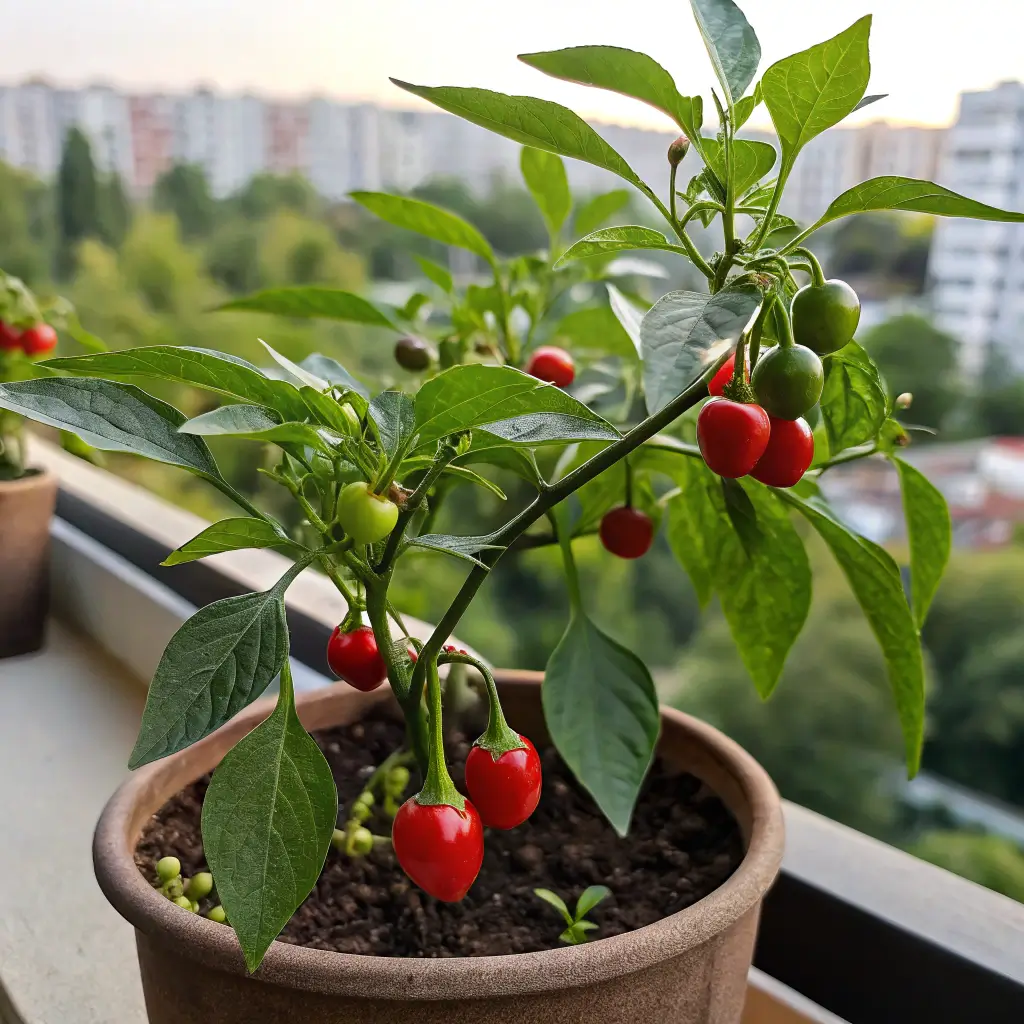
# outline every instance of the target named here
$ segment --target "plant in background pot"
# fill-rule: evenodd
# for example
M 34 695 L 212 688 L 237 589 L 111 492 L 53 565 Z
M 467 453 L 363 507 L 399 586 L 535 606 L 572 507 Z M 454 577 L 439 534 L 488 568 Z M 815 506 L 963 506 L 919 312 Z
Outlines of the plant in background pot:
M 761 902 L 782 855 L 779 801 L 759 767 L 720 734 L 675 712 L 661 710 L 643 660 L 605 634 L 590 617 L 574 563 L 574 540 L 598 532 L 612 556 L 641 557 L 664 517 L 672 550 L 704 603 L 717 595 L 757 690 L 767 698 L 807 617 L 812 576 L 795 513 L 833 552 L 881 645 L 913 774 L 918 766 L 925 718 L 920 627 L 945 565 L 951 537 L 948 512 L 938 491 L 898 455 L 908 435 L 874 364 L 855 340 L 857 299 L 846 285 L 829 281 L 805 243 L 814 229 L 863 210 L 1022 220 L 925 181 L 885 176 L 854 186 L 803 229 L 777 211 L 797 153 L 870 98 L 867 17 L 837 36 L 771 65 L 755 85 L 761 47 L 732 0 L 691 0 L 719 84 L 712 90 L 719 128 L 703 135 L 703 100 L 679 95 L 668 72 L 643 54 L 601 45 L 525 55 L 520 59 L 557 78 L 612 89 L 663 109 L 685 134 L 668 149 L 667 205 L 591 127 L 558 103 L 470 88 L 426 88 L 400 83 L 408 91 L 542 153 L 528 158 L 541 209 L 565 209 L 561 155 L 591 162 L 621 176 L 652 202 L 674 237 L 639 225 L 597 229 L 559 253 L 557 264 L 603 258 L 630 248 L 678 254 L 707 279 L 707 291 L 670 291 L 641 317 L 629 304 L 612 304 L 633 349 L 615 355 L 642 386 L 644 408 L 621 402 L 614 416 L 591 408 L 570 385 L 564 358 L 535 348 L 529 306 L 519 304 L 515 271 L 495 259 L 479 233 L 451 213 L 426 204 L 373 200 L 398 222 L 479 255 L 492 269 L 491 312 L 463 322 L 453 311 L 448 363 L 441 368 L 412 344 L 420 386 L 372 393 L 340 365 L 321 355 L 297 364 L 267 347 L 279 371 L 269 374 L 232 356 L 167 345 L 49 361 L 63 375 L 4 385 L 0 406 L 75 433 L 97 447 L 133 452 L 190 470 L 232 498 L 246 514 L 213 525 L 171 554 L 166 565 L 259 546 L 289 552 L 295 563 L 269 591 L 221 600 L 196 612 L 171 639 L 153 680 L 131 766 L 142 770 L 109 804 L 96 836 L 97 869 L 107 895 L 139 931 L 139 951 L 152 1021 L 629 1020 L 646 1011 L 679 1021 L 737 1021 Z M 507 554 L 558 544 L 567 580 L 569 623 L 542 681 L 500 672 L 448 642 L 478 590 Z M 879 454 L 893 462 L 903 490 L 911 568 L 908 598 L 896 563 L 886 551 L 842 524 L 822 496 L 816 481 L 834 465 Z M 316 564 L 349 604 L 326 652 L 331 667 L 348 684 L 295 702 L 289 669 L 285 592 L 304 567 Z M 299 506 L 310 528 L 298 539 L 223 480 L 204 437 L 233 434 L 278 446 L 281 458 L 268 474 Z M 411 638 L 389 594 L 397 563 L 433 551 L 467 562 L 464 583 L 425 643 Z M 495 487 L 473 465 L 525 479 L 535 494 L 497 528 L 431 532 L 454 482 Z M 533 892 L 548 889 L 570 906 L 593 883 L 612 894 L 593 910 L 599 941 L 586 939 L 578 903 L 571 943 L 558 948 Z M 200 386 L 228 403 L 195 419 L 112 377 L 145 376 Z M 481 678 L 487 716 L 478 733 L 458 716 L 440 676 L 442 667 L 467 666 Z M 188 850 L 158 848 L 165 800 L 192 823 Z M 763 102 L 780 136 L 778 151 L 737 135 Z M 687 231 L 693 219 L 722 223 L 722 250 L 705 259 Z M 675 178 L 691 147 L 705 164 L 683 189 Z M 288 294 L 254 297 L 250 305 L 294 314 Z M 208 866 L 216 892 L 190 899 L 193 880 Z M 280 691 L 272 708 L 250 704 L 280 675 Z M 318 292 L 336 317 L 354 297 Z M 654 892 L 657 908 L 626 911 L 629 900 Z M 365 301 L 351 317 L 391 319 Z M 522 952 L 520 956 L 450 957 L 457 952 Z M 518 334 L 510 314 L 516 304 L 530 325 Z

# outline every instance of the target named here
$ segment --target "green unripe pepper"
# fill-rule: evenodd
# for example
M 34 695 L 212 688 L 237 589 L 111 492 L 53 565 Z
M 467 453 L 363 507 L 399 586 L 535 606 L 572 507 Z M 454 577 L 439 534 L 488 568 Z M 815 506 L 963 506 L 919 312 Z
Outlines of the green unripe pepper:
M 373 544 L 388 536 L 397 522 L 398 506 L 388 498 L 372 493 L 368 482 L 358 481 L 347 484 L 339 493 L 337 504 L 337 520 L 346 533 L 358 544 Z
M 771 415 L 779 419 L 796 420 L 809 411 L 820 399 L 824 381 L 822 362 L 813 351 L 802 345 L 776 347 L 760 357 L 751 376 L 751 385 L 761 406 Z
M 810 349 L 821 356 L 840 350 L 852 340 L 859 323 L 861 308 L 857 294 L 849 285 L 839 279 L 830 279 L 819 285 L 808 285 L 798 291 L 792 301 L 791 311 L 794 336 L 797 343 Z

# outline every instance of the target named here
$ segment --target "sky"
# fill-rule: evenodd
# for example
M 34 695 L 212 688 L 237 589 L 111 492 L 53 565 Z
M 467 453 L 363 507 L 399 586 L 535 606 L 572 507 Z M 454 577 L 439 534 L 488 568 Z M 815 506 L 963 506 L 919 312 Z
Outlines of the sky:
M 183 91 L 202 83 L 224 91 L 251 91 L 271 97 L 296 98 L 312 94 L 369 100 L 407 109 L 424 104 L 391 86 L 389 76 L 425 85 L 472 85 L 557 100 L 592 120 L 670 129 L 666 116 L 626 98 L 555 81 L 515 60 L 517 53 L 585 44 L 612 44 L 645 51 L 669 69 L 682 93 L 709 95 L 713 75 L 685 0 L 256 0 L 7 0 L 4 18 L 5 52 L 0 81 L 9 84 L 35 74 L 72 87 L 100 79 L 130 89 Z M 948 124 L 955 118 L 957 93 L 1024 76 L 1020 39 L 1024 28 L 1024 4 L 1017 0 L 972 0 L 954 5 L 948 0 L 741 0 L 740 5 L 760 38 L 763 70 L 777 59 L 831 37 L 874 8 L 871 92 L 889 92 L 889 97 L 849 119 L 849 124 L 883 118 L 897 123 Z M 764 125 L 763 107 L 750 124 Z

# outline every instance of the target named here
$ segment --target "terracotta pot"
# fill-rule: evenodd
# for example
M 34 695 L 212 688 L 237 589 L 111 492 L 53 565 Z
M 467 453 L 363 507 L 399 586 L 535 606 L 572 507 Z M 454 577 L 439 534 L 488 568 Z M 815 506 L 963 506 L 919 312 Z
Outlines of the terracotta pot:
M 169 798 L 217 763 L 230 746 L 268 714 L 272 703 L 263 700 L 212 736 L 180 753 L 138 771 L 111 799 L 98 824 L 94 845 L 95 870 L 101 887 L 113 906 L 134 926 L 150 1024 L 397 1024 L 529 1024 L 661 1020 L 675 1024 L 736 1024 L 740 1020 L 762 898 L 778 873 L 783 847 L 783 824 L 779 796 L 764 770 L 741 748 L 708 725 L 665 708 L 659 752 L 671 762 L 705 780 L 738 818 L 747 852 L 739 868 L 723 886 L 693 906 L 637 931 L 576 946 L 509 956 L 427 959 L 376 957 L 324 952 L 275 941 L 255 977 L 248 977 L 231 929 L 181 911 L 153 890 L 134 865 L 133 850 L 148 819 Z M 355 721 L 377 702 L 392 699 L 386 690 L 364 695 L 348 688 L 331 688 L 299 698 L 299 715 L 308 729 L 317 729 Z M 514 727 L 543 740 L 539 673 L 503 672 L 497 676 L 507 717 Z
M 0 659 L 39 650 L 43 643 L 49 604 L 49 573 L 50 525 L 57 494 L 57 478 L 48 472 L 40 472 L 17 480 L 0 482 Z

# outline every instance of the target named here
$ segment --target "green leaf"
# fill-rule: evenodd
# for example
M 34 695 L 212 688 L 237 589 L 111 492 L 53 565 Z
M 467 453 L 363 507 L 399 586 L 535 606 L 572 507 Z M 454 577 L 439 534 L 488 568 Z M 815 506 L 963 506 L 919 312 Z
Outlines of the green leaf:
M 898 567 L 889 554 L 878 545 L 852 532 L 836 518 L 827 505 L 815 498 L 804 499 L 790 489 L 775 491 L 780 498 L 798 509 L 813 526 L 829 547 L 845 575 L 882 649 L 903 732 L 909 775 L 914 776 L 919 769 L 924 732 L 924 713 L 925 697 L 923 660 L 919 635 L 906 599 Z
M 607 887 L 602 885 L 593 885 L 584 890 L 577 901 L 574 918 L 575 923 L 579 923 L 590 911 L 611 894 L 611 890 Z
M 718 79 L 722 86 L 728 104 L 731 108 L 743 95 L 756 73 L 761 54 L 760 44 L 753 30 L 740 10 L 732 0 L 691 0 L 691 6 L 699 29 Z
M 482 566 L 485 565 L 474 556 L 486 550 L 494 550 L 505 546 L 493 543 L 497 535 L 493 533 L 480 536 L 460 536 L 445 534 L 428 534 L 409 539 L 406 546 L 441 551 Z
M 886 393 L 877 369 L 864 349 L 857 342 L 851 342 L 842 349 L 824 359 L 825 379 L 820 404 L 826 427 L 831 452 L 835 455 L 845 448 L 852 447 L 874 438 L 886 417 L 887 409 Z
M 686 250 L 670 242 L 665 235 L 658 231 L 647 227 L 630 225 L 603 228 L 596 231 L 572 244 L 554 263 L 556 269 L 571 261 L 625 250 L 652 249 L 686 254 Z
M 414 258 L 420 267 L 425 276 L 446 293 L 450 294 L 454 286 L 453 278 L 449 270 L 434 261 L 414 253 Z
M 854 109 L 856 111 L 883 99 L 887 98 L 888 94 L 871 94 L 863 97 L 858 103 Z
M 280 671 L 289 650 L 284 598 L 286 590 L 305 564 L 297 562 L 270 590 L 222 599 L 200 609 L 179 628 L 166 646 L 149 689 L 138 738 L 128 763 L 132 770 L 185 748 L 220 727 L 259 696 Z
M 929 181 L 898 176 L 884 176 L 870 179 L 844 192 L 833 201 L 814 227 L 818 227 L 843 217 L 864 212 L 888 210 L 906 211 L 940 216 L 969 218 L 981 220 L 1009 222 L 1024 222 L 1024 213 L 1004 210 L 970 199 Z
M 653 758 L 660 723 L 657 698 L 652 678 L 642 660 L 601 631 L 582 611 L 573 611 L 567 629 L 547 663 L 542 690 L 545 719 L 554 744 L 582 786 L 586 788 L 620 836 L 626 835 L 640 787 Z
M 457 214 L 428 202 L 407 197 L 375 192 L 352 192 L 351 198 L 382 219 L 398 227 L 412 231 L 450 246 L 465 249 L 478 255 L 490 265 L 495 266 L 495 258 L 489 243 L 477 229 Z
M 522 150 L 520 163 L 522 176 L 540 210 L 552 238 L 556 237 L 571 211 L 572 199 L 564 164 L 557 155 L 525 145 Z
M 348 435 L 352 430 L 352 426 L 343 414 L 341 405 L 332 397 L 308 386 L 302 386 L 300 392 L 307 407 L 317 422 L 333 430 L 341 437 Z
M 183 545 L 171 552 L 161 565 L 172 566 L 189 562 L 222 552 L 253 548 L 272 548 L 291 544 L 290 540 L 279 532 L 272 524 L 260 519 L 241 517 L 226 519 L 211 525 Z
M 612 284 L 606 282 L 605 286 L 607 291 L 611 310 L 632 343 L 639 356 L 642 348 L 641 333 L 641 328 L 643 313 Z
M 472 484 L 482 487 L 503 501 L 507 499 L 507 495 L 496 483 L 484 476 L 462 465 L 449 464 L 442 472 L 442 477 L 456 477 L 455 482 Z
M 753 93 L 736 101 L 733 114 L 735 129 L 737 130 L 743 126 L 756 108 L 763 100 L 760 83 L 758 83 Z
M 606 221 L 628 205 L 630 198 L 629 190 L 617 189 L 604 193 L 597 194 L 577 208 L 573 221 L 574 232 L 578 234 L 588 234 L 605 224 Z
M 565 903 L 559 896 L 550 890 L 542 888 L 534 889 L 535 895 L 556 909 L 570 926 L 574 923 L 573 917 Z
M 413 85 L 391 78 L 395 85 L 473 123 L 527 146 L 588 162 L 618 175 L 650 195 L 650 190 L 617 152 L 580 117 L 567 108 L 551 101 L 521 96 L 511 96 L 483 89 L 451 87 L 432 88 Z
M 750 498 L 738 480 L 722 478 L 721 483 L 726 512 L 741 544 L 749 557 L 753 558 L 761 547 L 765 539 L 759 525 L 756 511 Z
M 299 387 L 305 386 L 325 393 L 330 387 L 329 382 L 313 373 L 309 370 L 294 362 L 275 349 L 262 339 L 257 339 L 274 361 L 291 377 L 298 382 Z
M 350 374 L 342 365 L 332 358 L 318 353 L 313 353 L 305 358 L 299 365 L 304 369 L 325 380 L 331 385 L 354 393 L 365 399 L 369 399 L 369 391 L 367 387 Z
M 493 432 L 500 426 L 513 430 L 508 421 L 539 413 L 560 413 L 593 424 L 607 435 L 615 439 L 619 435 L 605 420 L 560 389 L 540 381 L 512 367 L 477 364 L 465 364 L 448 369 L 425 382 L 418 391 L 415 401 L 416 428 L 420 436 L 419 448 L 457 431 L 481 427 Z M 531 429 L 535 429 L 540 421 L 530 421 Z
M 217 894 L 238 937 L 249 972 L 255 971 L 272 942 L 315 886 L 326 859 L 338 812 L 338 796 L 330 767 L 315 741 L 306 733 L 295 711 L 290 678 L 286 671 L 274 713 L 229 750 L 215 771 L 203 803 L 202 830 L 204 852 L 215 879 Z
M 374 304 L 355 294 L 343 290 L 320 286 L 300 286 L 267 289 L 232 300 L 218 307 L 217 311 L 244 311 L 264 313 L 287 317 L 327 319 L 397 329 L 391 318 Z
M 764 73 L 761 82 L 763 96 L 782 145 L 784 174 L 788 172 L 799 150 L 814 137 L 840 121 L 853 111 L 864 95 L 870 72 L 868 46 L 871 18 L 868 14 L 831 39 L 775 63 Z
M 725 288 L 713 295 L 688 291 L 667 292 L 644 316 L 641 326 L 644 389 L 648 411 L 653 415 L 686 388 L 713 359 L 736 341 L 761 303 L 761 294 L 755 286 L 742 284 Z
M 633 360 L 637 359 L 637 350 L 611 306 L 593 306 L 574 310 L 562 318 L 552 330 L 551 340 L 575 351 L 593 351 L 615 355 Z M 641 317 L 638 311 L 635 318 L 638 324 Z
M 918 630 L 922 627 L 948 561 L 952 542 L 952 530 L 949 509 L 941 493 L 919 470 L 898 457 L 890 456 L 899 474 L 910 552 L 912 610 Z
M 732 143 L 733 171 L 736 194 L 741 194 L 758 182 L 770 172 L 775 163 L 777 156 L 775 148 L 768 143 L 736 139 Z M 715 139 L 706 139 L 704 145 L 709 165 L 720 180 L 724 181 L 726 176 L 724 146 Z
M 412 398 L 402 392 L 392 390 L 381 393 L 372 400 L 369 406 L 369 414 L 377 428 L 383 449 L 391 458 L 409 443 L 415 430 L 416 422 L 415 406 Z
M 43 364 L 58 370 L 77 374 L 129 376 L 141 375 L 188 384 L 232 398 L 269 407 L 288 419 L 302 419 L 305 414 L 305 406 L 296 388 L 289 382 L 268 377 L 255 366 L 246 361 L 222 352 L 185 346 L 159 345 L 116 351 L 53 359 Z
M 666 113 L 680 126 L 695 145 L 700 146 L 700 127 L 702 119 L 702 98 L 684 96 L 679 93 L 672 77 L 661 65 L 645 54 L 615 46 L 580 46 L 553 51 L 519 54 L 519 60 L 555 78 L 611 91 L 642 101 Z
M 205 436 L 236 436 L 251 440 L 289 446 L 312 447 L 333 455 L 335 447 L 340 444 L 341 439 L 326 429 L 300 422 L 279 423 L 267 409 L 257 406 L 235 404 L 224 406 L 186 421 L 179 429 L 182 434 Z
M 532 447 L 576 441 L 595 440 L 611 441 L 618 440 L 621 435 L 613 426 L 605 421 L 565 413 L 542 412 L 526 414 L 489 423 L 483 428 L 474 432 L 474 446 L 486 447 L 489 438 L 500 444 L 524 445 Z
M 101 450 L 127 452 L 189 470 L 207 479 L 221 480 L 221 474 L 206 444 L 201 439 L 178 433 L 187 418 L 176 409 L 134 386 L 101 379 L 52 377 L 0 384 L 0 406 L 37 422 L 71 432 L 92 447 Z

